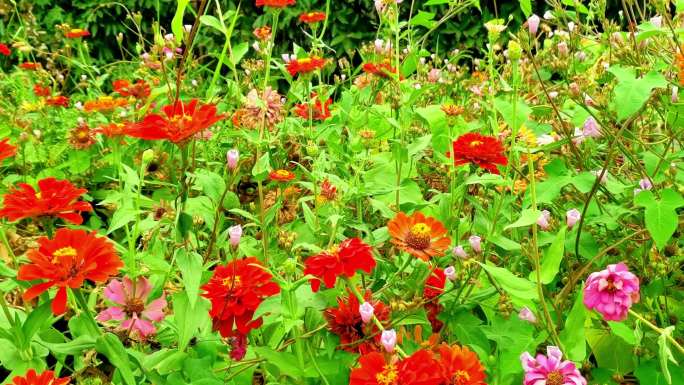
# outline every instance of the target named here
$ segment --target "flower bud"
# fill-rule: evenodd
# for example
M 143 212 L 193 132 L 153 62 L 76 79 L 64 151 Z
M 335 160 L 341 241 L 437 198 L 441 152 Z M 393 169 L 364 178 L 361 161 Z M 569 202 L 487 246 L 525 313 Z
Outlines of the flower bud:
M 148 164 L 153 160 L 155 155 L 154 150 L 150 149 L 146 149 L 142 154 L 142 160 L 143 164 Z
M 540 215 L 536 222 L 539 227 L 543 230 L 547 230 L 550 226 L 550 223 L 549 223 L 551 216 L 550 212 L 547 210 L 543 210 Z
M 230 170 L 234 170 L 237 168 L 239 159 L 239 151 L 236 149 L 232 149 L 227 152 L 226 156 L 227 160 L 227 165 Z
M 371 304 L 367 302 L 363 302 L 359 307 L 359 312 L 362 319 L 363 323 L 367 323 L 370 322 L 373 316 L 374 312 L 374 308 Z
M 567 211 L 566 216 L 566 222 L 569 229 L 573 229 L 571 228 L 580 220 L 581 216 L 581 214 L 577 209 L 573 208 L 573 209 Z
M 523 307 L 520 311 L 518 315 L 519 319 L 533 323 L 533 324 L 537 322 L 536 316 L 534 314 L 528 307 Z
M 520 59 L 522 55 L 522 50 L 518 42 L 514 41 L 515 40 L 510 40 L 508 44 L 508 55 L 511 60 L 516 61 Z
M 540 19 L 538 15 L 534 14 L 528 18 L 527 22 L 528 30 L 532 35 L 536 35 L 540 23 Z
M 469 238 L 469 242 L 471 247 L 476 253 L 480 253 L 482 251 L 481 248 L 481 237 L 474 235 L 470 237 Z
M 453 254 L 458 257 L 465 260 L 466 259 L 468 259 L 468 255 L 464 249 L 461 245 L 456 245 L 452 250 Z
M 449 266 L 444 270 L 444 274 L 447 279 L 451 281 L 454 281 L 456 278 L 456 271 L 454 266 Z
M 385 349 L 387 353 L 392 353 L 396 345 L 397 339 L 397 335 L 394 329 L 384 330 L 381 335 L 381 343 Z
M 233 226 L 228 229 L 229 235 L 229 239 L 231 246 L 235 248 L 239 245 L 243 231 L 241 225 L 237 225 Z

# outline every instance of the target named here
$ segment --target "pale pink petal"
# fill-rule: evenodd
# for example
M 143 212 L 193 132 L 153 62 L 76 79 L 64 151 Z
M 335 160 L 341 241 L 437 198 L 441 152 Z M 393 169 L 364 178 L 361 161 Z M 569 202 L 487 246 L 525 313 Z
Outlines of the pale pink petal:
M 123 287 L 121 281 L 117 280 L 113 280 L 105 287 L 104 292 L 105 297 L 111 301 L 121 305 L 126 305 L 126 295 Z
M 111 307 L 99 313 L 96 317 L 97 320 L 103 322 L 111 320 L 120 320 L 124 319 L 126 315 L 122 308 L 116 307 Z

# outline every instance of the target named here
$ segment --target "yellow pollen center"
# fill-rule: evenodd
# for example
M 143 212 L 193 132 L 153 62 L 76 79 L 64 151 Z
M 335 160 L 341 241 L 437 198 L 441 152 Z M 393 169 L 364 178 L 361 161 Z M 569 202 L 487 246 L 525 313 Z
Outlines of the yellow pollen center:
M 430 226 L 424 223 L 418 223 L 413 226 L 410 231 L 416 236 L 425 236 L 430 234 L 431 230 Z
M 460 370 L 458 370 L 453 373 L 451 384 L 458 385 L 463 385 L 467 384 L 470 380 L 470 375 L 466 371 Z
M 235 276 L 233 277 L 229 277 L 225 278 L 221 281 L 223 286 L 231 288 L 239 286 L 241 284 L 241 280 L 239 276 Z
M 83 29 L 71 29 L 70 32 L 73 33 L 82 33 L 83 31 Z
M 546 384 L 549 385 L 562 385 L 564 382 L 564 377 L 561 373 L 561 372 L 557 370 L 548 374 Z
M 417 223 L 411 227 L 407 236 L 405 240 L 408 246 L 414 249 L 420 250 L 424 250 L 430 247 L 431 241 L 431 227 L 425 223 Z
M 283 177 L 287 177 L 291 174 L 288 171 L 284 170 L 278 170 L 277 169 L 276 174 Z
M 472 141 L 469 145 L 471 147 L 473 147 L 478 146 L 483 144 L 483 142 L 482 141 L 474 140 L 476 141 Z
M 391 385 L 395 384 L 398 378 L 398 374 L 394 366 L 390 364 L 384 366 L 383 372 L 377 374 L 376 379 L 377 383 L 381 385 Z
M 60 261 L 62 257 L 67 257 L 65 256 L 73 257 L 77 256 L 77 250 L 72 247 L 65 247 L 58 249 L 52 253 L 52 257 L 53 257 L 51 261 L 53 264 L 58 262 Z

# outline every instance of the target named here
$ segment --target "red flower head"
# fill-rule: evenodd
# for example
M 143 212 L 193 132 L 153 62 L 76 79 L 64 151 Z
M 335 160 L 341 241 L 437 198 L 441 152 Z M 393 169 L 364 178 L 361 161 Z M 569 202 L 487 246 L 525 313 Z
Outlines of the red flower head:
M 402 250 L 425 261 L 434 256 L 442 256 L 450 245 L 451 241 L 449 237 L 445 236 L 447 232 L 443 224 L 433 217 L 425 217 L 421 212 L 414 212 L 410 217 L 400 211 L 393 219 L 388 222 L 388 228 L 392 243 Z
M 127 131 L 128 135 L 148 140 L 159 140 L 166 139 L 176 143 L 182 143 L 192 138 L 197 134 L 207 129 L 211 126 L 225 117 L 223 114 L 216 115 L 217 110 L 215 105 L 207 104 L 198 104 L 198 100 L 194 99 L 188 103 L 184 103 L 179 100 L 173 105 L 167 105 L 162 108 L 164 115 L 152 113 L 148 115 L 140 122 L 136 124 L 132 124 Z
M 122 136 L 125 134 L 128 127 L 130 123 L 128 122 L 123 122 L 117 123 L 113 122 L 108 124 L 102 125 L 93 130 L 96 133 L 100 133 L 105 136 L 111 138 Z
M 42 67 L 43 66 L 39 63 L 33 62 L 24 62 L 19 65 L 20 68 L 28 70 L 36 70 Z
M 286 182 L 295 179 L 295 174 L 292 172 L 287 170 L 281 169 L 277 169 L 279 170 L 274 170 L 269 173 L 269 178 L 272 180 L 280 182 Z
M 141 79 L 132 84 L 127 80 L 116 80 L 112 83 L 114 91 L 123 97 L 127 97 L 131 96 L 137 99 L 145 99 L 150 96 L 151 91 L 150 86 L 148 83 Z
M 300 73 L 304 74 L 309 73 L 324 67 L 326 63 L 326 59 L 321 58 L 316 56 L 300 59 L 294 59 L 287 63 L 286 68 L 289 73 L 293 77 Z
M 324 104 L 321 101 L 316 94 L 312 94 L 311 98 L 314 100 L 313 107 L 310 103 L 304 104 L 306 103 L 297 104 L 295 107 L 295 113 L 299 116 L 305 119 L 309 119 L 310 115 L 313 120 L 323 121 L 331 117 L 329 107 L 332 103 L 332 99 L 328 98 Z
M 82 122 L 70 131 L 69 143 L 76 149 L 85 149 L 96 143 L 95 135 L 97 131 L 90 128 L 86 122 Z
M 226 265 L 216 267 L 210 281 L 201 288 L 206 292 L 202 295 L 209 299 L 212 305 L 209 313 L 213 321 L 214 329 L 219 331 L 223 337 L 230 337 L 249 333 L 249 331 L 261 325 L 261 318 L 253 320 L 254 312 L 265 298 L 279 293 L 280 289 L 278 285 L 272 281 L 272 276 L 255 257 L 250 257 L 231 261 Z
M 359 360 L 361 367 L 352 370 L 350 377 L 350 385 L 443 385 L 452 383 L 444 383 L 442 377 L 439 363 L 434 357 L 432 352 L 425 350 L 419 350 L 410 356 L 402 360 L 397 362 L 391 357 L 389 363 L 382 353 L 374 352 L 363 355 Z M 461 383 L 455 383 L 457 385 Z
M 332 201 L 336 199 L 337 195 L 337 187 L 330 183 L 329 179 L 325 179 L 321 184 L 320 189 L 321 187 L 321 191 L 320 194 L 325 200 Z
M 443 384 L 472 385 L 487 385 L 485 381 L 486 376 L 484 368 L 479 360 L 478 356 L 467 347 L 462 347 L 458 345 L 450 346 L 446 344 L 442 344 L 439 348 L 440 362 L 444 380 Z
M 96 283 L 103 283 L 111 276 L 116 275 L 123 264 L 114 249 L 113 244 L 103 237 L 96 237 L 94 232 L 64 228 L 59 228 L 52 240 L 45 237 L 38 238 L 39 249 L 29 250 L 28 257 L 31 263 L 20 266 L 17 277 L 20 280 L 45 280 L 47 281 L 33 286 L 23 294 L 24 301 L 29 301 L 54 286 L 58 287 L 57 293 L 52 303 L 52 310 L 55 315 L 63 314 L 66 310 L 67 302 L 67 286 L 73 289 L 81 287 L 86 279 L 90 280 Z
M 314 24 L 325 20 L 327 15 L 323 12 L 307 12 L 309 13 L 304 13 L 299 16 L 299 21 L 302 22 L 310 24 Z
M 16 146 L 9 144 L 9 138 L 5 138 L 7 139 L 0 140 L 0 161 L 13 156 L 16 154 Z
M 34 218 L 44 216 L 55 216 L 77 225 L 82 223 L 80 212 L 93 210 L 89 203 L 77 200 L 88 191 L 84 189 L 78 189 L 67 180 L 60 180 L 50 177 L 38 181 L 39 193 L 35 191 L 33 187 L 24 183 L 19 184 L 18 189 L 13 187 L 4 197 L 4 206 L 0 211 L 0 217 L 15 221 L 26 218 Z
M 500 174 L 496 165 L 507 165 L 508 161 L 504 153 L 504 149 L 500 141 L 494 137 L 490 136 L 484 136 L 477 133 L 467 133 L 457 138 L 453 143 L 453 151 L 447 155 L 453 157 L 455 166 L 471 163 L 485 169 L 494 174 Z
M 78 28 L 74 29 L 71 29 L 65 33 L 65 37 L 68 38 L 80 38 L 90 36 L 90 32 L 86 30 Z
M 40 85 L 41 84 L 35 84 L 33 89 L 36 96 L 43 97 L 50 96 L 51 94 L 51 90 L 49 87 Z
M 256 0 L 256 6 L 264 6 L 278 8 L 283 8 L 296 3 L 296 0 Z
M 7 56 L 11 55 L 11 51 L 9 47 L 6 45 L 2 43 L 0 43 L 0 54 L 6 56 Z
M 308 258 L 305 262 L 304 274 L 311 274 L 317 278 L 311 280 L 312 291 L 317 292 L 320 287 L 321 279 L 327 288 L 334 288 L 337 277 L 344 276 L 349 278 L 353 277 L 357 270 L 362 270 L 368 273 L 371 273 L 376 264 L 372 254 L 371 247 L 358 238 L 352 238 L 346 240 L 334 249 L 328 252 L 324 252 Z
M 384 61 L 380 63 L 365 63 L 361 69 L 366 73 L 374 75 L 385 78 L 389 77 L 390 74 L 396 74 L 398 70 L 391 65 L 389 61 Z
M 12 384 L 15 385 L 68 385 L 70 381 L 70 377 L 58 378 L 54 378 L 54 372 L 50 371 L 45 371 L 39 375 L 38 375 L 34 369 L 29 369 L 24 376 L 17 376 L 12 379 Z
M 443 293 L 446 282 L 446 277 L 442 268 L 436 268 L 426 280 L 423 295 L 424 299 L 431 300 L 424 305 L 428 319 L 431 325 L 433 332 L 437 332 L 442 329 L 443 325 L 442 321 L 437 318 L 443 309 L 443 305 L 439 304 L 435 298 Z
M 45 100 L 46 104 L 51 106 L 60 107 L 65 107 L 65 108 L 69 106 L 69 98 L 65 96 L 61 95 L 58 95 L 58 96 L 51 97 L 53 96 L 48 96 Z
M 324 314 L 331 332 L 339 336 L 340 340 L 339 348 L 351 352 L 359 352 L 362 354 L 382 349 L 380 342 L 381 331 L 374 322 L 364 323 L 361 317 L 359 309 L 360 304 L 358 298 L 350 292 L 346 297 L 338 298 L 338 306 L 335 308 L 329 308 L 325 310 Z M 364 299 L 373 306 L 375 316 L 382 324 L 390 318 L 390 309 L 380 301 L 373 300 L 370 291 L 366 291 Z

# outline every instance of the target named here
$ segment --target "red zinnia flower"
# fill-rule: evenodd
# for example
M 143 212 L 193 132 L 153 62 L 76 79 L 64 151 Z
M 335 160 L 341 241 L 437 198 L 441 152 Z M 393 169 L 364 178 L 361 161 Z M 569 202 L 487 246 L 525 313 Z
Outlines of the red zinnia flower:
M 150 85 L 142 79 L 138 79 L 135 83 L 131 84 L 128 80 L 116 80 L 112 83 L 114 91 L 123 97 L 127 97 L 131 96 L 137 99 L 143 99 L 148 98 L 151 92 Z
M 10 144 L 9 143 L 9 138 L 7 138 L 0 141 L 0 161 L 13 156 L 17 153 L 16 152 L 17 147 Z
M 80 38 L 90 36 L 90 35 L 89 31 L 83 29 L 77 28 L 75 29 L 71 29 L 67 32 L 65 33 L 65 37 L 68 38 Z
M 269 178 L 272 180 L 282 182 L 290 181 L 294 179 L 296 175 L 292 172 L 287 170 L 281 169 L 277 169 L 279 170 L 274 170 L 269 173 Z
M 325 200 L 332 201 L 336 199 L 337 195 L 337 187 L 330 183 L 329 179 L 325 179 L 321 184 L 320 189 L 321 187 L 321 191 L 320 194 Z
M 89 112 L 97 111 L 100 112 L 109 112 L 113 111 L 117 108 L 124 107 L 128 105 L 128 100 L 123 98 L 116 98 L 109 96 L 101 96 L 94 100 L 86 101 L 83 106 L 84 111 Z
M 456 345 L 450 346 L 446 344 L 442 344 L 439 348 L 440 361 L 444 380 L 443 384 L 472 385 L 487 385 L 485 381 L 486 376 L 484 368 L 479 360 L 478 356 L 467 347 Z
M 414 256 L 426 261 L 435 256 L 442 256 L 449 246 L 451 242 L 450 238 L 446 236 L 447 231 L 443 224 L 438 220 L 432 217 L 425 217 L 421 212 L 414 212 L 410 217 L 400 211 L 393 219 L 388 222 L 388 228 L 392 243 L 400 249 L 409 253 Z
M 361 367 L 352 370 L 350 377 L 350 385 L 440 385 L 444 384 L 441 374 L 439 362 L 435 359 L 433 353 L 429 351 L 420 349 L 410 356 L 396 363 L 392 357 L 388 363 L 383 353 L 373 352 L 363 355 L 359 360 Z
M 50 96 L 51 92 L 51 90 L 49 87 L 40 85 L 41 84 L 35 84 L 33 89 L 35 95 L 41 97 Z
M 181 143 L 191 139 L 194 135 L 207 129 L 214 124 L 226 116 L 222 114 L 217 115 L 216 106 L 211 104 L 198 104 L 198 100 L 194 99 L 188 103 L 184 103 L 180 100 L 172 105 L 167 105 L 162 108 L 164 115 L 152 113 L 148 115 L 140 122 L 136 124 L 132 124 L 127 131 L 128 135 L 148 140 L 156 140 L 167 139 L 174 143 Z
M 434 300 L 436 297 L 443 293 L 446 282 L 446 277 L 442 268 L 436 268 L 426 280 L 423 295 L 424 299 L 431 300 L 424 305 L 428 319 L 431 325 L 433 332 L 437 332 L 442 329 L 443 325 L 442 321 L 437 318 L 443 309 L 443 305 L 439 304 L 437 300 Z
M 325 20 L 327 15 L 323 12 L 307 12 L 309 13 L 304 13 L 299 16 L 299 21 L 302 22 L 310 24 L 317 23 Z
M 69 98 L 65 96 L 61 95 L 57 95 L 59 96 L 50 97 L 52 96 L 46 98 L 45 101 L 47 105 L 53 106 L 68 107 L 69 105 Z
M 92 206 L 87 202 L 77 200 L 86 193 L 87 189 L 78 189 L 67 180 L 58 180 L 51 177 L 37 181 L 40 191 L 36 193 L 33 187 L 24 183 L 20 183 L 17 188 L 12 187 L 4 197 L 4 206 L 0 211 L 0 216 L 13 221 L 44 216 L 55 216 L 77 225 L 81 224 L 83 220 L 79 212 L 92 210 Z
M 11 51 L 8 46 L 2 43 L 0 43 L 0 54 L 4 55 L 5 56 L 9 56 L 11 53 Z
M 23 295 L 24 301 L 29 301 L 54 286 L 58 287 L 57 293 L 52 303 L 52 310 L 55 315 L 63 314 L 66 310 L 67 302 L 67 286 L 73 289 L 81 287 L 86 279 L 99 283 L 105 282 L 110 276 L 116 275 L 123 264 L 116 252 L 112 243 L 105 237 L 96 237 L 94 231 L 89 233 L 83 230 L 74 230 L 66 228 L 59 228 L 53 239 L 42 237 L 38 239 L 39 249 L 28 250 L 27 256 L 32 263 L 20 266 L 17 278 L 25 281 L 42 279 L 47 281 L 30 287 Z
M 295 106 L 295 113 L 299 116 L 305 119 L 309 119 L 310 115 L 313 120 L 323 121 L 331 117 L 329 107 L 332 103 L 332 99 L 328 98 L 324 104 L 321 101 L 316 94 L 312 94 L 311 98 L 315 101 L 313 107 L 309 104 L 302 103 Z
M 289 73 L 293 77 L 300 73 L 309 73 L 324 67 L 326 63 L 326 59 L 321 58 L 316 56 L 300 59 L 294 59 L 287 63 L 286 68 Z
M 214 330 L 218 330 L 223 337 L 228 337 L 241 334 L 247 334 L 252 329 L 259 327 L 262 322 L 261 318 L 253 320 L 254 312 L 265 298 L 277 294 L 280 290 L 279 286 L 272 280 L 272 276 L 255 257 L 250 257 L 231 261 L 226 265 L 216 267 L 210 281 L 201 288 L 206 292 L 202 295 L 209 299 L 212 305 L 209 313 L 213 321 Z
M 363 354 L 372 351 L 376 351 L 382 349 L 380 342 L 381 331 L 374 322 L 364 323 L 361 317 L 359 310 L 360 303 L 357 297 L 349 291 L 348 296 L 339 298 L 337 308 L 329 308 L 325 310 L 324 314 L 331 332 L 339 336 L 340 340 L 339 348 L 351 352 L 359 352 Z M 373 300 L 370 291 L 366 291 L 364 299 L 373 306 L 375 317 L 382 323 L 390 318 L 390 309 L 378 300 Z
M 364 72 L 375 75 L 380 77 L 387 78 L 391 74 L 396 74 L 397 72 L 396 68 L 391 65 L 388 61 L 384 61 L 380 63 L 365 63 L 362 68 Z
M 371 247 L 358 238 L 352 238 L 344 241 L 339 246 L 328 252 L 324 252 L 308 258 L 305 262 L 304 274 L 311 274 L 317 278 L 310 281 L 313 293 L 319 291 L 321 279 L 327 288 L 334 288 L 338 276 L 353 277 L 357 270 L 362 270 L 368 273 L 371 273 L 376 264 L 372 254 Z
M 294 5 L 296 2 L 296 0 L 256 0 L 256 6 L 265 6 L 277 8 L 283 8 L 290 5 Z
M 38 375 L 34 369 L 29 369 L 24 376 L 17 376 L 12 379 L 12 384 L 15 385 L 68 385 L 70 381 L 70 377 L 58 378 L 54 378 L 54 372 L 50 371 L 45 371 Z
M 455 166 L 471 163 L 485 169 L 494 174 L 500 174 L 496 165 L 507 165 L 508 161 L 504 153 L 504 149 L 500 141 L 492 136 L 484 136 L 477 133 L 467 133 L 457 138 L 453 143 L 453 151 L 447 155 L 453 157 Z
M 19 65 L 21 67 L 20 68 L 28 70 L 34 70 L 38 69 L 42 67 L 40 63 L 32 62 L 24 62 Z

